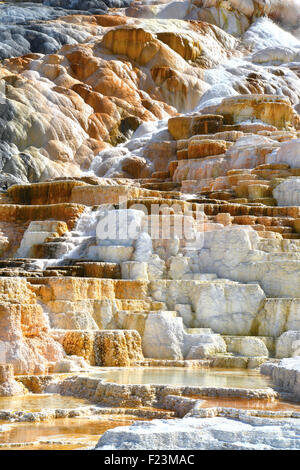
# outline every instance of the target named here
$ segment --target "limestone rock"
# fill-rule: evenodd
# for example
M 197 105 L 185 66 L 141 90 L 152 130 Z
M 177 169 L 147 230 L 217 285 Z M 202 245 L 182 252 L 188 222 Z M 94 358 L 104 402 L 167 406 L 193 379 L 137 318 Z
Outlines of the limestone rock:
M 133 252 L 134 251 L 133 247 L 127 246 L 113 245 L 109 246 L 105 245 L 106 246 L 90 246 L 88 254 L 89 259 L 94 260 L 98 260 L 103 262 L 114 263 L 122 263 L 131 260 Z
M 41 307 L 37 305 L 35 296 L 31 291 L 28 284 L 20 278 L 13 281 L 2 277 L 0 280 L 0 299 L 2 296 L 0 308 L 0 322 L 1 326 L 0 341 L 0 354 L 2 363 L 6 363 L 13 364 L 14 370 L 16 374 L 46 372 L 49 362 L 55 362 L 63 358 L 63 351 L 59 343 L 54 340 L 49 333 L 49 324 L 45 315 Z
M 123 262 L 121 266 L 122 272 L 122 278 L 125 279 L 144 280 L 148 280 L 147 265 L 147 263 L 138 262 L 134 261 L 131 261 L 127 262 Z
M 34 221 L 36 222 L 31 222 L 29 226 L 25 232 L 23 236 L 20 247 L 17 253 L 20 258 L 24 258 L 32 256 L 35 245 L 41 244 L 49 238 L 54 237 L 52 238 L 58 237 L 62 235 L 68 231 L 67 225 L 65 223 L 57 221 L 56 223 L 53 221 L 42 221 L 38 222 Z
M 212 281 L 198 281 L 194 280 L 176 281 L 157 280 L 151 282 L 151 289 L 152 295 L 155 300 L 166 302 L 169 309 L 174 309 L 175 304 L 184 304 L 189 303 L 192 307 L 193 312 L 190 324 L 185 325 L 190 328 L 206 327 L 211 328 L 217 333 L 239 335 L 247 335 L 251 334 L 252 324 L 266 295 L 257 284 L 242 284 L 226 282 Z
M 189 334 L 184 331 L 182 318 L 171 317 L 167 312 L 161 312 L 159 313 L 153 313 L 149 314 L 146 320 L 142 341 L 143 350 L 145 357 L 153 358 L 176 359 L 180 359 L 184 358 L 191 359 L 197 359 L 204 358 L 217 353 L 226 351 L 226 347 L 224 341 L 219 335 L 209 334 Z
M 227 124 L 241 123 L 244 121 L 256 119 L 275 126 L 279 129 L 283 129 L 293 125 L 295 119 L 293 109 L 290 104 L 290 99 L 283 97 L 277 97 L 270 95 L 265 95 L 263 96 L 254 94 L 249 96 L 236 96 L 229 98 L 225 98 L 220 105 L 206 108 L 203 111 L 207 113 L 218 114 L 224 116 L 224 123 Z
M 188 354 L 184 357 L 187 359 L 192 359 L 207 358 L 215 356 L 216 354 L 225 353 L 227 352 L 227 348 L 225 343 L 221 336 L 217 334 L 212 334 L 195 334 L 190 336 L 190 338 L 186 337 L 186 344 L 187 350 L 190 342 L 192 346 L 190 348 Z
M 184 333 L 181 319 L 170 319 L 165 315 L 150 314 L 146 321 L 144 334 L 142 340 L 144 356 L 151 358 L 176 359 L 182 359 L 183 357 L 182 351 L 184 342 Z
M 54 181 L 42 183 L 37 183 L 29 185 L 13 185 L 8 189 L 8 193 L 15 203 L 18 204 L 39 205 L 54 204 L 69 202 L 74 187 L 83 186 L 87 185 L 83 182 L 74 180 L 61 180 L 57 181 Z M 60 234 L 64 233 L 63 230 Z
M 0 396 L 17 396 L 24 395 L 29 392 L 22 384 L 14 380 L 14 372 L 12 364 L 0 364 Z
M 76 372 L 84 370 L 88 370 L 90 366 L 89 365 L 83 358 L 84 357 L 76 356 L 69 356 L 60 361 L 55 363 L 53 370 L 53 373 L 65 373 Z
M 201 112 L 220 98 L 230 96 L 231 103 L 223 103 L 225 118 L 244 123 L 244 130 L 266 129 L 266 123 L 284 128 L 294 124 L 295 116 L 283 95 L 296 105 L 299 100 L 298 78 L 293 65 L 278 72 L 264 68 L 265 62 L 252 62 L 245 66 L 243 61 L 232 68 L 230 58 L 241 56 L 237 40 L 225 30 L 239 37 L 248 29 L 241 41 L 254 51 L 252 61 L 258 60 L 257 43 L 262 42 L 266 49 L 264 30 L 276 42 L 277 36 L 285 38 L 280 48 L 297 51 L 296 40 L 265 18 L 256 21 L 257 17 L 269 12 L 278 21 L 278 11 L 287 11 L 282 1 L 279 8 L 259 2 L 234 1 L 225 3 L 206 2 L 202 5 L 185 3 L 181 8 L 175 3 L 152 7 L 135 4 L 120 15 L 104 15 L 110 6 L 128 6 L 129 1 L 91 1 L 83 5 L 79 2 L 62 2 L 53 0 L 51 4 L 1 5 L 2 21 L 0 32 L 2 62 L 0 70 L 0 87 L 6 97 L 2 104 L 1 121 L 3 130 L 0 143 L 1 183 L 5 187 L 14 183 L 38 182 L 65 176 L 80 178 L 85 170 L 90 168 L 100 176 L 139 178 L 149 176 L 152 171 L 166 171 L 174 155 L 174 145 L 168 132 L 158 139 L 147 137 L 149 146 L 135 138 L 125 147 L 131 151 L 123 153 L 116 145 L 123 143 L 147 123 L 175 116 L 177 112 L 192 112 L 200 104 Z M 199 113 L 197 108 L 192 120 L 195 125 L 177 124 L 177 135 L 194 135 L 198 133 L 216 132 L 222 118 L 213 119 L 208 128 L 199 124 Z M 225 84 L 220 84 L 213 70 L 221 63 Z M 135 12 L 147 10 L 148 19 L 135 18 Z M 292 59 L 292 54 L 276 52 L 278 57 Z M 264 121 L 247 123 L 246 118 Z M 177 119 L 191 120 L 191 116 L 181 116 Z
M 295 206 L 299 205 L 300 199 L 299 193 L 300 183 L 300 178 L 289 178 L 278 185 L 273 191 L 273 195 L 277 201 L 279 206 Z
M 238 337 L 230 338 L 229 336 L 226 340 L 227 347 L 229 351 L 238 353 L 238 354 L 250 357 L 257 357 L 261 356 L 264 357 L 268 357 L 269 353 L 267 348 L 265 344 L 260 338 L 256 337 Z
M 296 356 L 300 355 L 300 331 L 293 331 L 289 330 L 284 333 L 277 339 L 276 344 L 276 357 L 280 358 L 284 358 Z
M 83 28 L 79 21 L 74 23 L 66 16 L 71 15 L 83 15 L 87 13 L 106 14 L 108 7 L 119 6 L 128 6 L 129 1 L 92 0 L 87 5 L 77 1 L 70 3 L 69 1 L 49 0 L 48 2 L 44 1 L 39 2 L 39 5 L 35 5 L 36 2 L 30 3 L 25 6 L 16 4 L 10 5 L 5 4 L 1 5 L 1 15 L 4 19 L 0 31 L 1 42 L 4 46 L 1 49 L 1 59 L 12 57 L 16 57 L 32 53 L 55 53 L 62 45 L 67 44 L 86 41 L 97 28 L 97 24 L 95 20 L 86 23 L 89 28 Z
M 273 299 L 266 299 L 260 311 L 257 316 L 256 321 L 258 327 L 257 331 L 259 335 L 263 335 L 277 337 L 282 337 L 283 348 L 285 348 L 285 339 L 286 337 L 287 343 L 291 335 L 288 334 L 285 336 L 285 332 L 289 330 L 295 331 L 300 329 L 299 318 L 299 313 L 300 303 L 298 298 L 275 298 Z
M 228 146 L 225 141 L 211 140 L 195 140 L 189 140 L 188 153 L 188 159 L 199 158 L 204 158 L 210 156 L 222 154 L 226 153 Z
M 272 153 L 268 159 L 270 163 L 281 163 L 291 165 L 289 166 L 293 168 L 298 167 L 299 163 L 300 145 L 300 139 L 294 139 L 289 142 L 285 142 L 281 144 L 277 151 L 277 152 Z

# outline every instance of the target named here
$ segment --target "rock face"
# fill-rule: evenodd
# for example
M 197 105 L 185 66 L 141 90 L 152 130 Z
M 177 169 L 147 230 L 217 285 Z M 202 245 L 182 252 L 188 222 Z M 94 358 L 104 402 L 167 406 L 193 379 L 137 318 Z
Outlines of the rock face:
M 18 256 L 26 258 L 33 255 L 33 247 L 44 242 L 49 238 L 55 238 L 60 236 L 67 232 L 68 228 L 66 223 L 57 221 L 42 221 L 38 222 L 31 222 L 24 234 L 22 240 L 20 247 L 18 251 Z
M 154 281 L 151 283 L 152 295 L 156 300 L 166 302 L 169 308 L 178 308 L 180 312 L 180 305 L 190 304 L 191 308 L 190 317 L 184 315 L 184 320 L 186 325 L 191 328 L 197 328 L 201 327 L 210 328 L 214 331 L 221 334 L 246 335 L 250 333 L 253 321 L 263 302 L 264 298 L 264 294 L 258 285 L 254 284 L 250 285 L 236 284 L 228 282 L 200 281 Z
M 260 357 L 258 356 L 267 357 L 269 353 L 267 348 L 263 340 L 259 338 L 255 337 L 226 337 L 225 339 L 228 350 L 232 352 L 236 352 L 242 355 Z
M 160 314 L 150 314 L 146 320 L 144 332 L 142 339 L 144 355 L 151 358 L 174 359 L 180 359 L 184 358 L 191 359 L 196 359 L 208 357 L 217 353 L 224 353 L 226 350 L 226 346 L 221 336 L 207 332 L 202 334 L 188 334 L 184 331 L 182 318 L 168 318 L 168 314 Z
M 300 335 L 298 331 L 289 330 L 282 334 L 278 339 L 276 343 L 276 357 L 281 358 L 296 356 L 300 353 Z
M 279 206 L 298 206 L 300 203 L 300 197 L 299 193 L 300 185 L 300 178 L 289 178 L 281 183 L 274 189 L 273 194 Z
M 275 384 L 283 390 L 292 394 L 298 401 L 300 396 L 300 384 L 299 379 L 300 375 L 299 356 L 294 357 L 286 359 L 282 359 L 278 364 L 266 363 L 261 367 L 261 372 L 266 375 L 270 376 Z

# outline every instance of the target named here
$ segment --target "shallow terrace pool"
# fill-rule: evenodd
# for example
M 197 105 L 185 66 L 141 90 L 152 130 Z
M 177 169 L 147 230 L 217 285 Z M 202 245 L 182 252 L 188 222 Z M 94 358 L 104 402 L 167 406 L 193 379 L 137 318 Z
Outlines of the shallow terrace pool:
M 106 381 L 121 384 L 151 384 L 174 385 L 200 386 L 217 387 L 244 388 L 248 388 L 259 389 L 271 387 L 271 382 L 269 378 L 260 374 L 258 371 L 243 369 L 236 369 L 232 370 L 224 369 L 199 369 L 187 368 L 149 367 L 147 368 L 142 367 L 138 368 L 112 368 L 100 369 L 88 375 L 93 377 L 102 378 Z

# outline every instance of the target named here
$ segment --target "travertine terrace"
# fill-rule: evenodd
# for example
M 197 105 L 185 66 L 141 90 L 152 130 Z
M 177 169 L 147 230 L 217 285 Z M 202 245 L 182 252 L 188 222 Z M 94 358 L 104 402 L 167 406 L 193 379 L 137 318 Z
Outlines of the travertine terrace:
M 126 0 L 82 1 L 53 0 L 31 2 L 3 2 L 0 9 L 0 397 L 53 392 L 91 401 L 86 414 L 101 413 L 97 407 L 130 407 L 134 416 L 167 418 L 180 417 L 171 424 L 158 421 L 147 429 L 137 422 L 131 429 L 110 431 L 98 442 L 97 449 L 124 449 L 128 443 L 127 431 L 132 434 L 132 449 L 141 449 L 145 432 L 145 448 L 226 448 L 227 437 L 218 434 L 219 425 L 245 437 L 234 448 L 299 448 L 299 412 L 284 415 L 288 429 L 279 444 L 272 435 L 273 424 L 264 431 L 258 414 L 219 407 L 210 412 L 201 408 L 203 396 L 272 402 L 283 397 L 299 402 L 300 318 L 300 0 L 245 0 L 134 1 Z M 92 375 L 101 368 L 147 368 L 152 367 L 239 371 L 270 376 L 269 387 L 258 389 L 235 387 L 191 387 L 189 383 L 176 386 L 110 383 Z M 186 435 L 182 418 L 191 425 L 191 436 Z M 161 443 L 154 435 L 161 425 Z M 246 434 L 253 431 L 255 445 Z M 215 425 L 216 432 L 203 437 Z

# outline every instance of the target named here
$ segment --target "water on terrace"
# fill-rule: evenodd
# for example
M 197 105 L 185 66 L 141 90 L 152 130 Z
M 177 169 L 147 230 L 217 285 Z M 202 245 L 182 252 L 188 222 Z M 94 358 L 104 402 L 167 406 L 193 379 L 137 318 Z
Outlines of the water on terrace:
M 257 371 L 242 369 L 240 370 L 236 369 L 232 370 L 228 369 L 197 369 L 181 367 L 141 367 L 139 368 L 110 368 L 100 369 L 89 374 L 93 377 L 103 378 L 105 382 L 111 382 L 119 384 L 135 384 L 139 385 L 146 384 L 176 385 L 195 386 L 217 387 L 240 388 L 262 389 L 270 387 L 271 383 L 268 377 L 262 375 Z

